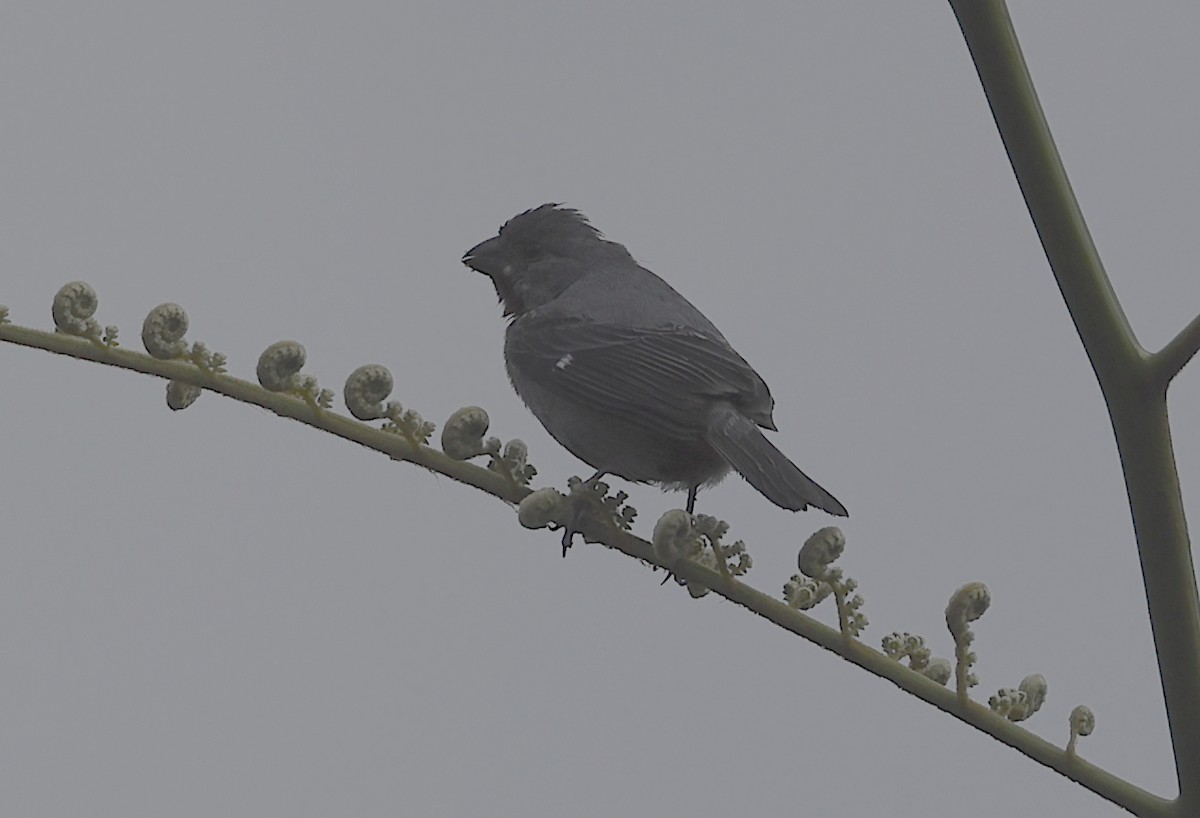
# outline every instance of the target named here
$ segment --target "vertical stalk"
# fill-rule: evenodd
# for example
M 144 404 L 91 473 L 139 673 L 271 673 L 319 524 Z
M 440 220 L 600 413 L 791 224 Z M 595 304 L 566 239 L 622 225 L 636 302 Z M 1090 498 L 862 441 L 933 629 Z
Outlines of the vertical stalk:
M 969 48 L 1015 174 L 1049 262 L 1108 405 L 1129 496 L 1179 782 L 1178 814 L 1199 814 L 1200 806 L 1200 606 L 1166 409 L 1166 382 L 1157 377 L 1151 358 L 1136 340 L 1095 249 L 1048 127 L 1003 0 L 950 0 Z

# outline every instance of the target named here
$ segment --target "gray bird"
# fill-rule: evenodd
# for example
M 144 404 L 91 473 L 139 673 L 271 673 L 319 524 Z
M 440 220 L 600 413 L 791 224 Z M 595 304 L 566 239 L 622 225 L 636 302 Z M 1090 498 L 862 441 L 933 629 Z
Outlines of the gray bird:
M 772 503 L 788 510 L 803 510 L 811 505 L 837 516 L 848 516 L 844 505 L 800 470 L 761 433 L 760 427 L 775 431 L 772 413 L 774 402 L 764 381 L 701 312 L 654 273 L 639 265 L 623 245 L 607 240 L 579 211 L 547 203 L 510 219 L 495 236 L 468 250 L 462 260 L 469 267 L 490 277 L 508 318 L 504 352 L 508 374 L 516 392 L 552 436 L 577 457 L 597 470 L 591 481 L 609 473 L 631 481 L 657 483 L 665 490 L 688 490 L 687 511 L 693 514 L 697 491 L 720 481 L 732 467 Z

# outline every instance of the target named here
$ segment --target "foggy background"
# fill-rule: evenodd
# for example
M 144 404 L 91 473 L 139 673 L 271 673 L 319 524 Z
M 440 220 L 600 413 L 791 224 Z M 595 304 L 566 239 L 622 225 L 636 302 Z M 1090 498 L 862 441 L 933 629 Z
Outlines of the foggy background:
M 301 340 L 320 384 L 335 390 L 358 364 L 384 363 L 398 380 L 394 397 L 438 424 L 463 404 L 487 407 L 497 436 L 527 440 L 541 486 L 591 472 L 550 440 L 507 385 L 501 358 L 502 319 L 490 284 L 458 259 L 515 213 L 550 200 L 574 206 L 704 311 L 773 388 L 778 446 L 850 508 L 843 566 L 865 595 L 869 645 L 895 629 L 923 634 L 937 656 L 953 653 L 942 612 L 951 593 L 968 580 L 988 583 L 994 604 L 975 627 L 979 701 L 1037 671 L 1049 679 L 1049 700 L 1027 727 L 1062 747 L 1072 706 L 1086 702 L 1098 716 L 1080 755 L 1156 793 L 1175 795 L 1173 764 L 1122 476 L 1101 395 L 1044 259 L 949 5 L 930 3 L 243 3 L 6 3 L 0 21 L 0 297 L 16 323 L 50 328 L 50 299 L 63 282 L 84 278 L 100 293 L 99 319 L 135 349 L 145 312 L 166 300 L 188 309 L 193 339 L 229 355 L 231 374 L 251 379 L 259 352 L 279 338 Z M 210 393 L 180 414 L 166 410 L 162 381 L 4 344 L 0 349 L 0 810 L 5 816 L 613 816 L 1008 814 L 1124 815 L 1080 787 L 843 661 L 713 596 L 696 602 L 640 564 L 594 545 L 560 558 L 556 534 L 523 531 L 505 504 L 451 481 Z M 1039 92 L 1101 254 L 1142 343 L 1156 350 L 1200 310 L 1196 5 L 1017 0 L 1011 11 Z M 749 583 L 778 595 L 804 538 L 833 518 L 780 511 L 735 477 L 700 496 L 699 510 L 728 520 L 755 557 Z M 1200 370 L 1194 361 L 1171 388 L 1174 434 L 1185 495 L 1194 514 L 1200 470 Z M 640 536 L 684 496 L 611 481 L 631 493 Z

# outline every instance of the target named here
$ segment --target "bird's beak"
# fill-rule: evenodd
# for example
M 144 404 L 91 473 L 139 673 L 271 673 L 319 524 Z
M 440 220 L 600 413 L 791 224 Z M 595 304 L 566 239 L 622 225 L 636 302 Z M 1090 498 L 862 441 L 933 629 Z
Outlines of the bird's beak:
M 464 254 L 462 261 L 465 265 L 476 271 L 486 275 L 493 276 L 500 271 L 500 265 L 494 255 L 499 237 L 493 237 L 473 247 Z
M 464 264 L 477 272 L 485 274 L 491 279 L 500 300 L 505 306 L 504 315 L 513 315 L 520 303 L 520 299 L 514 289 L 512 281 L 513 268 L 503 257 L 503 245 L 498 235 L 477 245 L 466 252 L 461 260 Z

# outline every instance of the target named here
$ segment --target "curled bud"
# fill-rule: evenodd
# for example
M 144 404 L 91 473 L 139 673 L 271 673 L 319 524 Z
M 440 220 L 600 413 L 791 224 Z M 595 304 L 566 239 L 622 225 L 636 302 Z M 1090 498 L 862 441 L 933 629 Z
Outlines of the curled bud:
M 1044 703 L 1048 693 L 1048 682 L 1042 674 L 1032 674 L 1025 677 L 1019 685 L 1019 690 L 1026 696 L 1030 715 L 1040 709 Z
M 840 528 L 832 526 L 820 529 L 806 540 L 798 555 L 798 565 L 801 573 L 818 580 L 824 578 L 829 565 L 838 559 L 844 551 L 846 540 Z
M 178 381 L 170 381 L 167 385 L 167 403 L 169 408 L 175 411 L 185 409 L 197 400 L 202 391 L 200 387 Z
M 535 491 L 526 496 L 520 503 L 518 507 L 518 518 L 521 525 L 530 529 L 538 529 L 548 527 L 562 510 L 565 496 L 553 488 L 544 488 Z
M 1076 747 L 1078 738 L 1082 736 L 1089 736 L 1095 728 L 1095 717 L 1090 708 L 1084 705 L 1079 705 L 1072 710 L 1069 717 L 1070 731 L 1070 737 L 1066 752 L 1070 756 L 1075 756 L 1077 751 Z
M 300 343 L 293 341 L 279 341 L 269 346 L 260 356 L 257 366 L 257 376 L 260 384 L 270 392 L 284 392 L 300 388 L 304 379 L 299 374 L 306 360 L 306 351 Z
M 528 463 L 528 448 L 524 441 L 514 438 L 504 445 L 503 452 L 499 456 L 493 455 L 488 468 L 504 475 L 518 485 L 526 486 L 537 472 L 536 468 Z
M 469 406 L 458 409 L 448 420 L 443 428 L 441 439 L 442 449 L 448 456 L 457 460 L 466 460 L 481 454 L 499 455 L 501 445 L 498 438 L 492 437 L 485 441 L 483 437 L 490 425 L 490 420 L 485 410 L 476 406 Z
M 142 333 L 142 340 L 145 348 L 152 357 L 164 360 L 179 358 L 187 352 L 187 343 L 184 337 L 188 329 L 189 323 L 187 313 L 180 305 L 173 303 L 163 303 L 149 312 L 143 324 Z
M 948 659 L 941 657 L 932 658 L 929 663 L 918 671 L 927 677 L 939 684 L 944 685 L 949 681 L 953 671 L 951 663 Z
M 727 529 L 727 524 L 705 515 L 693 515 L 682 509 L 672 509 L 664 513 L 656 523 L 651 538 L 656 556 L 668 567 L 668 579 L 674 577 L 677 584 L 684 586 L 692 598 L 698 599 L 707 595 L 711 589 L 699 583 L 685 580 L 674 575 L 675 566 L 686 560 L 694 561 L 709 568 L 719 570 L 727 574 L 733 574 L 725 560 L 719 538 Z M 742 573 L 749 569 L 749 556 L 745 554 L 746 564 Z
M 697 538 L 693 531 L 692 516 L 684 510 L 672 509 L 663 514 L 654 526 L 652 537 L 652 541 L 656 555 L 669 566 L 678 560 L 694 554 L 696 550 Z
M 393 378 L 389 370 L 381 365 L 362 365 L 352 372 L 345 382 L 343 395 L 346 406 L 355 418 L 365 421 L 379 419 L 387 416 L 388 412 L 382 401 L 390 395 L 394 386 Z
M 990 594 L 984 583 L 974 582 L 960 587 L 952 596 L 945 612 L 947 625 L 955 641 L 955 662 L 956 690 L 961 701 L 966 702 L 968 688 L 979 683 L 971 669 L 977 657 L 969 648 L 974 639 L 974 635 L 970 629 L 970 623 L 981 617 L 990 604 Z
M 847 539 L 839 527 L 825 527 L 812 534 L 805 542 L 798 554 L 798 565 L 802 575 L 794 575 L 784 587 L 784 597 L 790 606 L 802 609 L 812 608 L 832 593 L 837 604 L 840 630 L 848 638 L 857 637 L 866 628 L 868 621 L 861 609 L 864 601 L 860 594 L 851 596 L 857 587 L 855 579 L 845 577 L 841 568 L 830 567 L 844 552 Z
M 102 331 L 99 323 L 93 317 L 98 308 L 98 298 L 94 289 L 85 282 L 76 281 L 64 285 L 56 294 L 52 303 L 52 315 L 56 328 L 60 333 L 88 338 L 99 341 Z
M 979 582 L 972 582 L 961 587 L 953 594 L 945 612 L 947 624 L 950 631 L 956 638 L 969 630 L 969 623 L 978 619 L 985 613 L 990 604 L 990 594 L 986 586 Z
M 526 466 L 528 461 L 528 448 L 524 441 L 517 439 L 512 439 L 505 445 L 500 459 L 510 466 L 515 471 L 523 470 Z
M 1081 736 L 1087 736 L 1091 734 L 1095 727 L 1095 719 L 1093 711 L 1088 707 L 1084 705 L 1080 705 L 1073 709 L 1070 715 L 1070 720 L 1073 732 Z

